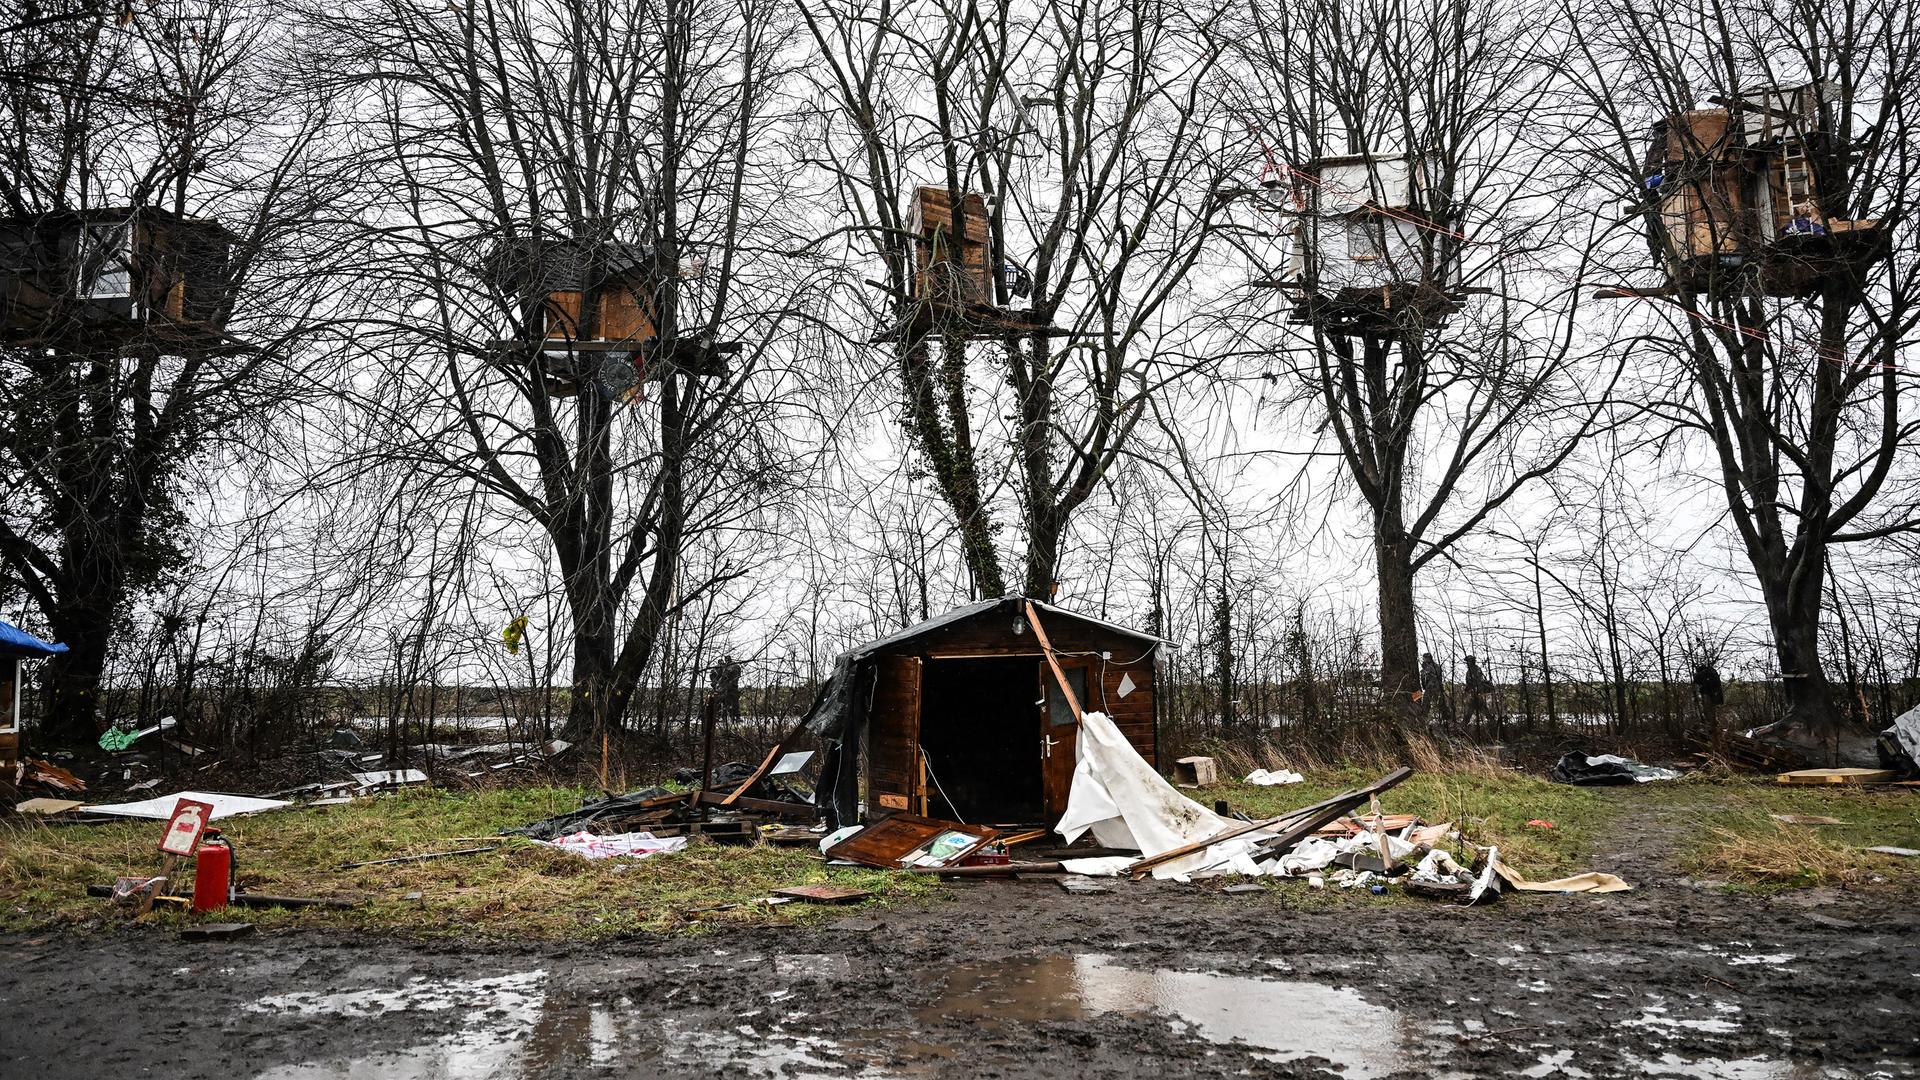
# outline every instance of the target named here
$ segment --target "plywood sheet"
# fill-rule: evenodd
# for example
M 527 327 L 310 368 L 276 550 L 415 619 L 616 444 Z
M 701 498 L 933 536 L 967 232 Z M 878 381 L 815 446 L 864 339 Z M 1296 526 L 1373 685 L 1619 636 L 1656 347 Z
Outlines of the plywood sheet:
M 1868 784 L 1891 782 L 1899 776 L 1895 771 L 1861 768 L 1822 768 L 1800 770 L 1779 774 L 1776 781 L 1786 784 Z
M 910 814 L 896 814 L 865 827 L 858 833 L 825 851 L 828 859 L 841 859 L 875 867 L 894 869 L 956 865 L 966 857 L 998 836 L 997 831 L 990 828 L 925 818 Z

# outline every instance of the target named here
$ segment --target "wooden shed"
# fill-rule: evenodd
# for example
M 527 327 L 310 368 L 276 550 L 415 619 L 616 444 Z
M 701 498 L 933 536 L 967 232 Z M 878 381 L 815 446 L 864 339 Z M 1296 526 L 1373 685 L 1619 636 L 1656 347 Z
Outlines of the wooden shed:
M 973 823 L 1051 823 L 1064 812 L 1076 760 L 1077 724 L 1059 689 L 1021 597 L 978 601 L 867 644 L 842 657 L 835 678 L 841 685 L 824 690 L 810 728 L 830 743 L 821 783 L 822 800 L 838 823 L 853 820 L 855 796 L 863 790 L 868 815 L 906 812 Z M 1157 652 L 1163 641 L 1154 636 L 1042 603 L 1031 601 L 1057 659 L 1084 709 L 1106 713 L 1148 762 L 1158 764 L 1155 694 Z
M 116 207 L 40 214 L 0 220 L 0 334 L 9 345 L 80 351 L 139 348 L 187 351 L 222 348 L 232 286 L 231 249 L 235 236 L 217 222 L 181 216 L 156 207 Z

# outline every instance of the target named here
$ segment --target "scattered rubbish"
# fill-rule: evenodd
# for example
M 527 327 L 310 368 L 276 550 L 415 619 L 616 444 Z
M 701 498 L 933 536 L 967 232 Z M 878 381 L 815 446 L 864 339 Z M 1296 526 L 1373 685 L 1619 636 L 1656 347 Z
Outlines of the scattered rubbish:
M 661 853 L 678 851 L 685 848 L 687 837 L 657 837 L 648 832 L 622 833 L 602 836 L 584 830 L 553 839 L 535 841 L 593 860 L 617 857 L 644 857 Z
M 1898 779 L 1898 775 L 1894 770 L 1858 768 L 1823 768 L 1799 770 L 1779 774 L 1776 779 L 1781 784 L 1809 785 L 1873 784 L 1889 782 Z
M 339 898 L 291 896 L 235 892 L 230 899 L 231 906 L 244 907 L 275 907 L 298 908 L 308 907 L 351 908 L 359 906 L 360 901 Z M 90 885 L 86 887 L 86 895 L 120 900 L 126 895 L 122 891 L 124 884 L 131 883 L 135 888 L 150 887 L 156 882 L 164 882 L 165 878 L 120 878 L 112 885 Z M 167 900 L 184 906 L 189 898 L 160 896 L 155 901 Z
M 37 815 L 49 815 L 61 813 L 85 805 L 80 801 L 40 797 L 23 801 L 15 805 L 14 809 L 19 813 Z
M 15 787 L 34 785 L 62 792 L 78 793 L 86 791 L 87 785 L 70 771 L 42 760 L 32 759 L 22 759 L 15 766 Z
M 161 718 L 154 724 L 137 729 L 117 725 L 111 726 L 99 737 L 98 744 L 101 749 L 113 752 L 123 751 L 131 748 L 140 740 L 148 736 L 172 730 L 178 726 L 178 719 L 170 715 Z
M 814 750 L 789 752 L 779 758 L 766 775 L 777 777 L 799 774 L 815 755 Z
M 1551 829 L 1555 827 L 1551 821 L 1540 819 L 1530 819 L 1525 823 L 1527 826 Z
M 183 940 L 227 940 L 251 934 L 255 928 L 253 923 L 204 923 L 184 927 L 179 934 Z
M 1265 888 L 1261 885 L 1250 883 L 1229 886 L 1220 891 L 1225 895 L 1243 895 L 1266 892 Z
M 1617 755 L 1589 755 L 1578 751 L 1565 754 L 1549 771 L 1548 778 L 1556 782 L 1585 786 L 1606 785 L 1619 785 L 1678 779 L 1682 774 L 1676 769 L 1646 765 Z
M 1522 891 L 1568 893 L 1608 893 L 1630 891 L 1632 886 L 1615 875 L 1596 872 L 1588 872 L 1543 882 L 1530 881 L 1505 863 L 1499 856 L 1497 848 L 1492 848 L 1487 857 L 1488 867 L 1496 873 L 1506 886 Z
M 483 853 L 498 850 L 499 845 L 488 846 L 402 856 L 343 864 L 336 869 L 347 870 L 375 866 L 417 862 L 464 855 Z
M 1246 777 L 1244 783 L 1260 786 L 1277 786 L 1304 782 L 1304 776 L 1300 773 L 1285 769 L 1271 770 L 1257 768 Z
M 827 884 L 818 884 L 774 889 L 771 894 L 778 897 L 785 897 L 810 903 L 835 905 L 856 903 L 874 896 L 872 891 Z
M 1908 776 L 1920 771 L 1920 705 L 1895 717 L 1890 726 L 1879 733 L 1876 746 L 1882 765 Z
M 998 834 L 994 829 L 900 813 L 870 824 L 850 836 L 824 847 L 824 854 L 831 859 L 842 859 L 863 865 L 892 869 L 913 869 L 958 868 L 961 861 L 995 839 Z M 1003 866 L 980 869 L 1004 870 Z
M 217 793 L 184 791 L 136 802 L 113 804 L 92 804 L 81 807 L 86 813 L 152 820 L 167 820 L 176 806 L 182 799 L 212 805 L 209 821 L 272 810 L 291 805 L 288 801 Z
M 1101 894 L 1111 892 L 1110 887 L 1084 876 L 1074 875 L 1068 875 L 1059 879 L 1059 886 L 1068 893 L 1079 895 Z
M 363 789 L 406 786 L 426 783 L 429 779 L 426 773 L 417 769 L 403 769 L 353 773 L 353 778 Z
M 1842 825 L 1846 823 L 1839 819 L 1826 816 L 1798 814 L 1784 814 L 1776 813 L 1768 815 L 1774 820 L 1787 824 L 1814 826 L 1831 825 Z
M 1920 857 L 1920 850 L 1910 848 L 1894 846 L 1875 846 L 1864 849 L 1871 852 L 1892 856 L 1903 857 Z
M 1218 772 L 1217 763 L 1214 758 L 1205 756 L 1191 756 L 1176 760 L 1174 767 L 1176 783 L 1182 786 L 1195 787 L 1212 785 L 1218 781 Z

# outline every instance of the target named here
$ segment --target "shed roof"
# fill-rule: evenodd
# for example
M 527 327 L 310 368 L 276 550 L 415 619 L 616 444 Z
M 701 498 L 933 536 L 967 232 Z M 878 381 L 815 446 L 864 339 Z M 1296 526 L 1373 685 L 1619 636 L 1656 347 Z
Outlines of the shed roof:
M 50 643 L 7 622 L 0 621 L 0 656 L 42 658 L 68 652 L 66 644 Z
M 850 657 L 855 660 L 863 659 L 893 646 L 965 620 L 1001 609 L 1009 616 L 1021 613 L 1020 605 L 1030 602 L 1041 612 L 1100 627 L 1112 632 L 1147 642 L 1172 644 L 1170 640 L 1036 600 L 1028 601 L 1017 595 L 975 601 L 872 641 L 851 651 Z

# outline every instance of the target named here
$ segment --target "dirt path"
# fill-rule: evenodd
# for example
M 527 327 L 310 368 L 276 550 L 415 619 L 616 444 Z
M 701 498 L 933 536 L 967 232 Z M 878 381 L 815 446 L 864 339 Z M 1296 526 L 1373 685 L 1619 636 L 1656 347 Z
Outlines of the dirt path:
M 139 1074 L 183 1078 L 742 1076 L 1596 1076 L 1854 1077 L 1914 1075 L 1920 1064 L 1920 911 L 1843 895 L 1763 899 L 1679 886 L 1641 872 L 1642 889 L 1609 897 L 1525 897 L 1475 909 L 1345 896 L 1319 910 L 1292 910 L 1302 890 L 1233 897 L 1221 885 L 1114 884 L 1109 893 L 1070 897 L 1052 880 L 959 884 L 947 899 L 911 907 L 857 911 L 835 925 L 634 940 L 606 947 L 503 950 L 342 940 L 292 932 L 220 944 L 189 944 L 153 932 L 93 940 L 4 941 L 14 977 L 0 993 L 0 1075 L 55 1079 Z M 1598 868 L 1628 871 L 1658 849 L 1644 838 Z

